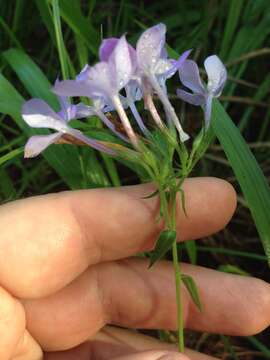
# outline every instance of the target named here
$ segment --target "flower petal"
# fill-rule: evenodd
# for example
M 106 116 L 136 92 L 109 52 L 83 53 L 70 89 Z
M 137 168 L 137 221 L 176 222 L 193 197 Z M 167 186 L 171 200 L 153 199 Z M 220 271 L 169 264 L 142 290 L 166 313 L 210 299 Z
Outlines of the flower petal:
M 151 71 L 159 59 L 164 56 L 163 50 L 165 45 L 165 40 L 166 26 L 161 23 L 157 25 L 150 28 L 143 32 L 138 41 L 136 48 L 138 65 L 142 70 Z
M 130 80 L 130 81 L 125 88 L 127 96 L 128 99 L 133 102 L 139 101 L 142 99 L 143 95 L 142 91 L 139 85 L 138 81 L 134 80 Z
M 205 69 L 207 73 L 208 77 L 208 83 L 207 87 L 208 91 L 216 97 L 220 96 L 221 93 L 224 87 L 227 77 L 227 71 L 224 65 L 221 61 L 218 56 L 214 55 L 207 57 L 204 63 Z
M 108 61 L 110 56 L 113 51 L 119 40 L 118 38 L 109 38 L 107 39 L 103 39 L 99 49 L 99 56 L 100 60 L 106 62 Z
M 68 110 L 71 105 L 69 98 L 70 97 L 64 96 L 58 96 L 58 100 L 60 105 L 61 111 L 59 112 L 58 113 L 59 116 L 66 121 L 68 121 Z M 60 82 L 57 77 L 54 85 L 56 85 Z
M 165 74 L 168 78 L 172 76 L 176 71 L 180 69 L 189 55 L 191 53 L 192 49 L 188 49 L 190 50 L 186 50 L 183 54 L 179 55 L 181 56 L 177 59 L 179 60 L 171 60 L 172 65 L 173 65 L 169 71 L 168 74 Z
M 30 137 L 25 146 L 24 153 L 24 157 L 26 158 L 30 158 L 34 157 L 38 155 L 50 145 L 56 142 L 62 135 L 61 133 L 53 133 L 55 134 L 45 135 L 35 135 L 31 137 Z
M 184 86 L 185 86 L 191 90 L 196 93 L 204 94 L 205 90 L 200 78 L 199 71 L 197 64 L 192 60 L 186 60 L 181 66 L 179 70 L 179 73 L 180 79 Z
M 60 96 L 83 96 L 90 97 L 91 95 L 91 90 L 86 82 L 74 80 L 64 80 L 66 81 L 61 81 L 52 88 L 52 91 L 56 94 Z
M 76 105 L 76 113 L 75 117 L 76 119 L 85 118 L 95 115 L 95 110 L 93 106 L 89 106 L 82 103 L 78 103 L 80 104 Z
M 201 105 L 205 104 L 205 96 L 204 96 L 200 94 L 195 94 L 189 93 L 181 89 L 177 89 L 177 96 L 184 101 L 190 104 L 198 106 Z
M 30 126 L 36 128 L 48 128 L 56 130 L 61 131 L 66 128 L 65 121 L 55 112 L 51 108 L 47 103 L 40 99 L 32 99 L 26 102 L 25 102 L 22 108 L 22 116 L 26 123 Z
M 88 72 L 90 69 L 90 67 L 87 63 L 76 77 L 77 82 L 78 81 L 82 81 L 82 82 L 87 80 L 88 76 Z
M 125 87 L 129 81 L 131 77 L 133 70 L 133 66 L 128 43 L 127 42 L 125 36 L 122 36 L 117 43 L 108 61 L 109 70 L 112 81 L 116 90 L 118 91 Z
M 173 66 L 172 62 L 168 59 L 159 59 L 156 64 L 154 68 L 154 71 L 155 75 L 158 75 L 169 74 L 171 77 L 174 73 L 170 70 L 172 70 Z M 176 70 L 175 71 L 176 73 Z

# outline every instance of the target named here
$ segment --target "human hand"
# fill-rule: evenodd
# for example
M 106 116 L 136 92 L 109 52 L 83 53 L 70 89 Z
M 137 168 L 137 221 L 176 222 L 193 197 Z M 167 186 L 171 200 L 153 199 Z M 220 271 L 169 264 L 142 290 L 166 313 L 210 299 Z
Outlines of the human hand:
M 125 328 L 176 329 L 176 314 L 174 272 L 170 262 L 161 261 L 149 270 L 147 259 L 129 258 L 137 253 L 151 249 L 162 226 L 156 222 L 159 208 L 157 198 L 141 199 L 152 191 L 151 184 L 113 189 L 102 189 L 67 192 L 31 198 L 3 205 L 0 209 L 1 236 L 0 241 L 0 360 L 36 360 L 44 357 L 50 360 L 106 360 L 110 359 L 135 360 L 179 359 L 204 360 L 213 358 L 187 350 L 185 355 L 177 354 L 172 346 L 130 331 L 104 325 L 117 325 Z M 183 272 L 192 276 L 198 285 L 203 306 L 203 313 L 198 312 L 184 288 L 183 293 L 185 326 L 195 330 L 236 335 L 250 335 L 260 331 L 270 324 L 270 286 L 261 280 L 222 273 L 213 270 L 182 263 Z M 188 179 L 184 185 L 188 219 L 178 210 L 178 228 L 182 241 L 206 236 L 223 228 L 230 219 L 235 208 L 235 194 L 230 185 L 221 180 L 210 178 Z

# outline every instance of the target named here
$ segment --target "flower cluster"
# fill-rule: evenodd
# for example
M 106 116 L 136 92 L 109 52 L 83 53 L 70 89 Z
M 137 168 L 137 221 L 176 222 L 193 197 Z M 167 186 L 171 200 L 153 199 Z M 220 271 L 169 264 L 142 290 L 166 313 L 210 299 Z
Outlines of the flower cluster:
M 74 80 L 56 81 L 52 90 L 58 97 L 61 108 L 57 113 L 42 100 L 34 98 L 23 105 L 22 116 L 29 126 L 39 128 L 47 128 L 56 130 L 56 133 L 48 135 L 35 135 L 29 139 L 25 147 L 25 157 L 31 157 L 36 156 L 52 143 L 57 143 L 63 136 L 68 135 L 96 149 L 111 154 L 115 154 L 113 148 L 105 142 L 87 137 L 79 130 L 72 128 L 69 124 L 70 120 L 96 116 L 118 137 L 128 146 L 132 146 L 136 150 L 140 152 L 142 140 L 149 138 L 149 130 L 136 106 L 136 102 L 143 101 L 145 109 L 149 111 L 158 129 L 163 130 L 170 128 L 175 128 L 181 144 L 189 139 L 189 135 L 184 131 L 177 115 L 167 95 L 166 81 L 178 72 L 182 84 L 193 93 L 178 88 L 177 94 L 180 99 L 203 108 L 205 116 L 205 128 L 208 129 L 211 116 L 212 98 L 220 96 L 226 80 L 227 75 L 225 67 L 216 55 L 211 56 L 206 59 L 204 65 L 209 80 L 206 88 L 200 78 L 198 67 L 194 61 L 186 59 L 192 50 L 185 51 L 178 60 L 170 59 L 167 53 L 165 43 L 166 28 L 164 24 L 159 24 L 144 31 L 138 40 L 135 49 L 129 44 L 124 35 L 120 38 L 111 38 L 103 40 L 99 50 L 100 61 L 93 66 L 86 65 Z M 88 97 L 91 101 L 91 106 L 81 103 L 72 106 L 68 97 Z M 159 98 L 163 106 L 167 121 L 163 122 L 154 102 L 154 96 Z M 105 113 L 116 111 L 124 131 L 120 130 Z M 129 109 L 140 130 L 141 134 L 135 132 L 127 115 L 126 109 Z

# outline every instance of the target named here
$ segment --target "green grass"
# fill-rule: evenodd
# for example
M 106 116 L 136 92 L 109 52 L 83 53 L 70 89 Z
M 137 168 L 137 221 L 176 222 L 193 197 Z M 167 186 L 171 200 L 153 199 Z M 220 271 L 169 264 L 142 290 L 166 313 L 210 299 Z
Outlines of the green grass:
M 228 126 L 219 121 L 226 117 L 219 107 L 215 108 L 215 130 L 233 168 L 224 164 L 228 164 L 224 151 L 215 144 L 208 151 L 208 156 L 202 160 L 193 175 L 222 177 L 229 180 L 236 188 L 242 201 L 232 222 L 225 232 L 204 241 L 204 245 L 197 246 L 193 241 L 186 249 L 191 262 L 218 268 L 224 265 L 231 265 L 255 276 L 270 280 L 265 257 L 258 234 L 264 239 L 269 236 L 267 225 L 269 213 L 266 206 L 270 171 L 270 147 L 260 144 L 269 144 L 270 118 L 269 94 L 270 90 L 269 65 L 270 31 L 269 0 L 205 0 L 201 1 L 193 0 L 154 2 L 123 0 L 119 1 L 37 0 L 15 0 L 11 2 L 6 0 L 1 3 L 0 30 L 0 44 L 1 48 L 0 67 L 0 115 L 0 198 L 2 203 L 29 195 L 34 195 L 58 190 L 113 186 L 136 183 L 137 178 L 134 173 L 111 159 L 87 148 L 83 149 L 67 146 L 54 146 L 48 149 L 41 158 L 25 161 L 22 156 L 22 148 L 28 136 L 34 133 L 21 119 L 20 112 L 22 102 L 31 97 L 41 97 L 56 109 L 58 105 L 55 97 L 49 90 L 57 77 L 66 78 L 77 74 L 87 62 L 92 63 L 97 60 L 98 47 L 102 37 L 117 36 L 126 33 L 131 42 L 135 42 L 143 28 L 164 21 L 168 28 L 168 44 L 177 54 L 188 48 L 193 48 L 193 55 L 201 66 L 205 57 L 210 54 L 219 54 L 228 67 L 230 79 L 220 100 L 238 128 L 238 137 L 232 136 Z M 179 103 L 175 103 L 178 111 L 185 111 L 185 126 L 193 136 L 199 130 L 201 118 L 196 110 L 188 105 L 183 109 Z M 266 332 L 259 338 L 243 344 L 247 349 L 260 351 L 261 355 L 268 356 L 270 352 Z M 251 166 L 238 150 L 247 147 L 239 140 L 240 132 L 251 147 L 253 154 Z M 238 359 L 237 350 L 232 348 L 234 341 L 223 337 L 224 351 L 230 354 L 230 359 Z M 247 199 L 258 229 L 245 205 Z M 250 178 L 245 181 L 246 173 L 258 178 L 254 184 Z M 101 126 L 96 122 L 88 122 L 88 126 Z M 267 178 L 262 180 L 261 171 Z M 241 340 L 236 340 L 236 344 L 242 344 Z M 261 213 L 254 206 L 254 196 L 256 205 Z M 175 87 L 170 87 L 169 92 L 173 91 Z M 255 157 L 261 169 L 255 163 Z

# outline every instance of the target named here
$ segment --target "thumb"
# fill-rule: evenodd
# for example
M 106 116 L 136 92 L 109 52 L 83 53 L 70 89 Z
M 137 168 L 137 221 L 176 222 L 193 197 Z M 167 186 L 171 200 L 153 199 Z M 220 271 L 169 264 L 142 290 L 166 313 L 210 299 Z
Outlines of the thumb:
M 154 351 L 149 351 L 136 353 L 115 358 L 112 359 L 114 360 L 190 360 L 186 355 L 175 352 L 171 352 L 165 351 L 156 350 Z

